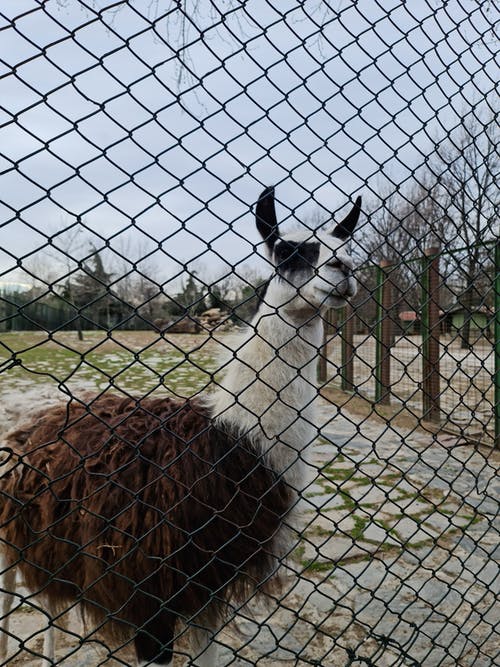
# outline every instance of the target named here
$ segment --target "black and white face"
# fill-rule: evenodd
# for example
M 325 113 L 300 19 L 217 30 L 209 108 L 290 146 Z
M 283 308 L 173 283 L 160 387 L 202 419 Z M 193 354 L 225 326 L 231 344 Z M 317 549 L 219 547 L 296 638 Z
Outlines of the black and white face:
M 335 307 L 342 307 L 346 300 L 354 296 L 356 292 L 356 283 L 352 274 L 353 264 L 349 256 L 344 249 L 345 243 L 329 234 L 317 233 L 313 236 L 309 233 L 298 232 L 294 234 L 288 234 L 278 240 L 274 245 L 271 256 L 279 279 L 301 293 L 304 298 L 316 306 Z
M 361 201 L 359 197 L 354 207 L 347 217 L 330 232 L 297 231 L 281 236 L 278 231 L 274 202 L 274 190 L 268 187 L 262 194 L 257 204 L 257 226 L 266 243 L 266 246 L 275 269 L 275 278 L 272 282 L 273 292 L 273 305 L 284 305 L 288 303 L 296 309 L 301 301 L 304 308 L 341 308 L 356 292 L 356 283 L 352 273 L 353 263 L 346 250 L 346 241 L 350 236 L 359 218 Z

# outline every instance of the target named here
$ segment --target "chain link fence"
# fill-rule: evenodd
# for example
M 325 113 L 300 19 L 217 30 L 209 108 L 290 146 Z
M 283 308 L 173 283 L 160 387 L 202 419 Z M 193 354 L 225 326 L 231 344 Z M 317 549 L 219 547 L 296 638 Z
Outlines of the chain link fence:
M 0 475 L 0 664 L 81 666 L 146 664 L 485 667 L 499 664 L 498 623 L 498 444 L 500 436 L 500 260 L 498 240 L 497 7 L 487 0 L 326 2 L 205 1 L 21 0 L 0 5 L 0 425 L 2 444 Z

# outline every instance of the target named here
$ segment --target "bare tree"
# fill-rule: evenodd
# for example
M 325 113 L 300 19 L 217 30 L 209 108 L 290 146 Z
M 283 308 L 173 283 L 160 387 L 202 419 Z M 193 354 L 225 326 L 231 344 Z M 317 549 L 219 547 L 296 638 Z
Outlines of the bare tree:
M 366 286 L 364 300 L 368 302 L 369 296 L 374 292 L 376 285 L 376 268 L 382 260 L 389 262 L 391 266 L 389 276 L 393 286 L 395 312 L 408 309 L 418 311 L 420 299 L 419 280 L 420 265 L 419 260 L 425 247 L 440 233 L 439 222 L 441 215 L 427 186 L 416 180 L 404 190 L 387 190 L 378 196 L 366 201 L 364 207 L 368 214 L 368 222 L 360 230 L 357 252 L 360 260 L 362 276 L 361 282 Z M 374 317 L 372 312 L 368 318 Z
M 431 167 L 439 187 L 439 198 L 452 226 L 454 240 L 449 245 L 462 249 L 457 265 L 462 289 L 458 300 L 466 314 L 464 325 L 460 332 L 462 348 L 470 348 L 470 325 L 472 309 L 484 298 L 484 281 L 485 263 L 488 257 L 487 241 L 493 239 L 498 230 L 493 227 L 498 224 L 499 203 L 498 182 L 500 162 L 495 136 L 496 121 L 490 112 L 484 122 L 478 114 L 470 113 L 459 128 L 449 138 L 437 145 Z
M 83 251 L 84 247 L 88 241 L 82 228 L 79 223 L 70 223 L 62 221 L 52 235 L 52 242 L 49 250 L 45 251 L 49 266 L 58 267 L 58 271 L 61 275 L 53 280 L 51 287 L 58 287 L 58 291 L 65 301 L 75 305 L 73 289 L 73 280 L 78 267 L 78 257 Z M 76 318 L 75 323 L 79 340 L 83 340 L 82 323 L 81 317 L 79 314 Z

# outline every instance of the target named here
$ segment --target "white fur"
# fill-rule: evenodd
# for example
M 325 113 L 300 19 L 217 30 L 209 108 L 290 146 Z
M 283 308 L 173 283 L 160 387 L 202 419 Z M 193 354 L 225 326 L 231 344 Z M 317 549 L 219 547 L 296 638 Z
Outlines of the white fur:
M 0 659 L 3 659 L 7 654 L 8 633 L 10 625 L 11 611 L 14 603 L 16 586 L 16 576 L 14 568 L 5 569 L 5 565 L 2 558 L 0 561 L 0 587 L 1 593 L 0 616 Z
M 232 426 L 237 426 L 240 432 L 250 435 L 265 457 L 267 464 L 278 472 L 284 474 L 291 485 L 297 488 L 302 470 L 300 455 L 306 445 L 313 441 L 316 431 L 312 409 L 315 393 L 316 355 L 321 342 L 321 325 L 317 317 L 301 328 L 302 339 L 298 337 L 294 328 L 286 320 L 278 323 L 268 307 L 263 306 L 260 318 L 246 334 L 246 339 L 236 352 L 233 360 L 212 399 L 214 413 L 223 422 Z
M 213 640 L 213 631 L 197 628 L 194 632 L 193 651 L 195 655 L 192 663 L 193 667 L 218 667 L 219 664 L 217 659 L 218 653 L 217 645 Z
M 54 665 L 55 649 L 55 636 L 54 629 L 52 625 L 48 625 L 48 626 L 44 633 L 43 646 L 43 653 L 44 657 L 41 664 L 42 667 L 51 667 Z
M 234 350 L 232 358 L 224 364 L 225 372 L 211 398 L 213 413 L 217 420 L 249 436 L 265 458 L 267 465 L 284 477 L 288 484 L 299 493 L 310 484 L 313 468 L 309 465 L 311 445 L 318 433 L 314 411 L 314 400 L 317 394 L 316 375 L 318 353 L 323 341 L 323 326 L 321 313 L 324 309 L 341 306 L 356 293 L 356 285 L 352 276 L 346 276 L 341 269 L 328 266 L 334 259 L 349 267 L 353 266 L 339 239 L 325 233 L 296 232 L 280 238 L 284 240 L 321 242 L 316 270 L 288 275 L 286 281 L 275 273 L 267 289 L 264 300 L 249 327 L 231 346 Z M 206 662 L 198 663 L 202 667 L 216 667 L 217 663 L 215 647 Z
M 1 593 L 0 616 L 0 658 L 7 656 L 7 648 L 12 610 L 15 601 L 16 581 L 16 573 L 13 567 L 6 569 L 2 559 L 0 562 L 0 589 Z M 44 601 L 40 600 L 40 608 L 47 609 L 49 614 L 46 628 L 43 632 L 43 657 L 41 663 L 41 667 L 51 667 L 54 663 L 54 651 L 55 647 L 54 628 L 50 622 L 51 615 L 49 610 L 50 608 Z
M 313 403 L 316 396 L 316 368 L 318 351 L 322 344 L 323 328 L 320 313 L 325 307 L 338 307 L 355 294 L 356 286 L 352 277 L 347 278 L 341 271 L 327 265 L 334 255 L 345 265 L 351 265 L 339 239 L 325 234 L 312 235 L 304 232 L 284 236 L 283 240 L 302 241 L 321 241 L 320 254 L 315 274 L 308 277 L 303 274 L 290 275 L 287 282 L 275 275 L 268 288 L 263 303 L 243 337 L 235 341 L 233 358 L 226 366 L 225 374 L 212 398 L 213 410 L 218 419 L 250 435 L 265 457 L 269 466 L 284 476 L 289 484 L 299 491 L 308 483 L 308 476 L 304 475 L 311 444 L 317 434 Z

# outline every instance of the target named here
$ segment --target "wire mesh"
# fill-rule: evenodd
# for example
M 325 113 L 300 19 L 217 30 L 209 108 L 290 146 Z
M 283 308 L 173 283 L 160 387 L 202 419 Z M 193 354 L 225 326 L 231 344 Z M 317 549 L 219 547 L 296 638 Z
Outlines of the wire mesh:
M 25 0 L 0 6 L 0 427 L 3 442 L 0 475 L 0 665 L 131 665 L 140 664 L 255 665 L 491 666 L 498 662 L 498 444 L 500 436 L 500 356 L 497 109 L 497 7 L 489 0 L 328 2 L 206 1 Z M 332 221 L 347 220 L 358 193 L 363 197 L 361 219 L 350 240 L 329 235 Z M 325 333 L 311 338 L 319 318 Z M 277 218 L 269 189 L 275 183 Z

